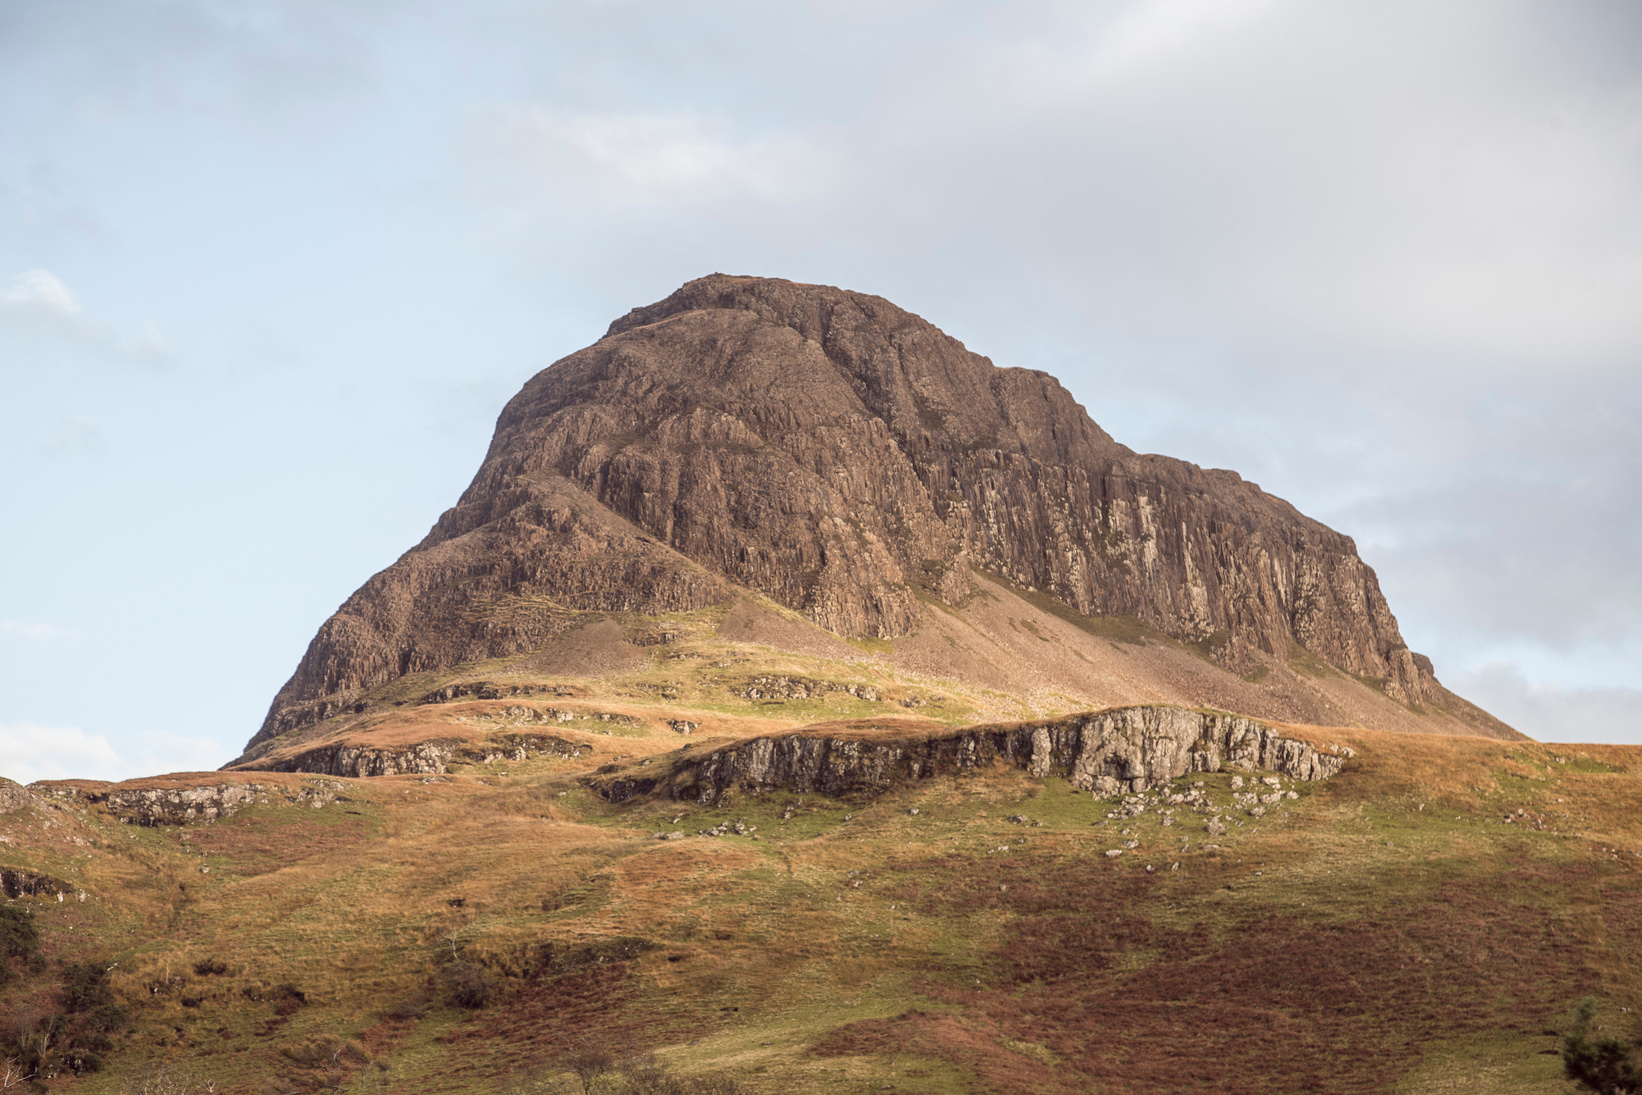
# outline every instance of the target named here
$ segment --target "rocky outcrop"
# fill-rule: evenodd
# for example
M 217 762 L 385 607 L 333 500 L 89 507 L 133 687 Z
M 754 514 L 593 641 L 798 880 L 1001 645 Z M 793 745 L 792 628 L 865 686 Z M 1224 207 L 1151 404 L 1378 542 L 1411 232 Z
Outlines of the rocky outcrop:
M 1045 721 L 1004 726 L 978 726 L 908 737 L 803 732 L 755 738 L 696 756 L 684 755 L 655 775 L 620 772 L 591 777 L 589 783 L 604 797 L 616 803 L 652 793 L 708 804 L 730 789 L 787 790 L 841 797 L 872 797 L 899 785 L 1003 763 L 1021 768 L 1040 778 L 1053 775 L 1100 795 L 1142 791 L 1191 772 L 1213 772 L 1225 767 L 1269 770 L 1300 780 L 1323 780 L 1340 772 L 1346 756 L 1283 737 L 1266 724 L 1238 716 L 1161 706 L 1139 706 Z
M 1052 376 L 994 365 L 926 322 L 875 296 L 779 280 L 711 275 L 613 323 L 604 339 L 537 374 L 503 410 L 487 457 L 469 488 L 419 545 L 367 583 L 319 631 L 253 744 L 292 724 L 289 710 L 416 672 L 538 648 L 568 630 L 572 610 L 682 611 L 717 602 L 735 584 L 755 589 L 841 636 L 896 637 L 916 626 L 920 596 L 962 601 L 977 566 L 1092 615 L 1127 615 L 1204 649 L 1228 668 L 1285 656 L 1294 642 L 1406 703 L 1421 703 L 1438 689 L 1428 662 L 1408 650 L 1375 578 L 1349 540 L 1230 472 L 1132 452 L 1102 431 Z
M 214 785 L 180 788 L 117 790 L 108 793 L 104 802 L 108 810 L 125 820 L 141 825 L 183 824 L 195 820 L 209 821 L 228 816 L 263 797 L 266 789 L 259 784 L 224 783 Z
M 314 773 L 351 778 L 408 774 L 444 774 L 451 757 L 454 743 L 446 741 L 428 741 L 402 747 L 373 747 L 354 744 L 334 743 L 313 748 L 294 755 L 259 764 L 258 767 L 273 771 Z
M 439 688 L 423 696 L 418 702 L 423 705 L 448 703 L 466 699 L 490 700 L 539 695 L 553 695 L 559 697 L 572 697 L 582 694 L 585 690 L 567 686 L 546 686 L 531 684 L 504 683 L 491 681 L 476 681 L 456 683 Z
M 68 894 L 75 891 L 70 884 L 46 875 L 13 868 L 0 868 L 0 891 L 6 898 L 14 900 L 24 896 L 47 896 Z
M 41 803 L 28 789 L 12 780 L 0 777 L 0 813 L 14 812 L 32 806 L 37 806 Z
M 307 805 L 321 807 L 336 801 L 342 785 L 323 781 L 300 785 L 221 781 L 211 783 L 155 785 L 144 780 L 136 785 L 68 782 L 52 784 L 46 794 L 106 812 L 124 823 L 150 827 L 210 822 L 231 816 L 251 804 Z
M 551 755 L 574 757 L 588 752 L 589 748 L 555 736 L 528 734 L 498 734 L 477 742 L 430 740 L 403 746 L 377 746 L 343 743 L 334 743 L 306 750 L 295 755 L 254 764 L 254 768 L 273 771 L 314 773 L 351 778 L 360 778 L 409 774 L 443 775 L 453 759 L 470 763 L 489 763 L 499 760 L 522 761 L 532 756 Z
M 308 702 L 290 705 L 271 715 L 268 726 L 271 731 L 268 737 L 275 737 L 322 722 L 335 717 L 348 714 L 363 714 L 372 708 L 370 701 L 353 695 L 342 694 L 324 697 Z

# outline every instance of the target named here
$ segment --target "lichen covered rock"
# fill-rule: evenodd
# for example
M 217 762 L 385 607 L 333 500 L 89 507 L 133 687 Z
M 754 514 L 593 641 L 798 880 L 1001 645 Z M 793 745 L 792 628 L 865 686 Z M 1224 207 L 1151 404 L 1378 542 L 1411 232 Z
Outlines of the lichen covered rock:
M 702 754 L 680 756 L 669 769 L 652 775 L 626 771 L 590 778 L 589 783 L 605 798 L 618 802 L 653 793 L 706 803 L 733 789 L 768 790 L 779 789 L 841 797 L 873 797 L 901 784 L 1006 763 L 1039 777 L 1058 776 L 1099 795 L 1143 791 L 1192 772 L 1214 772 L 1225 768 L 1274 771 L 1298 780 L 1320 780 L 1338 774 L 1347 758 L 1283 736 L 1274 728 L 1241 716 L 1149 705 L 1008 726 L 977 726 L 905 736 L 802 732 L 754 738 Z

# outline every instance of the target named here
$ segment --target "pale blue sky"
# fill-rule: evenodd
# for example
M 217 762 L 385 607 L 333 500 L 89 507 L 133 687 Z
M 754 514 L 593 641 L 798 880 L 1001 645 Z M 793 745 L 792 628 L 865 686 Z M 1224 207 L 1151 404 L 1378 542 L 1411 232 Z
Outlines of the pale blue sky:
M 421 536 L 476 470 L 501 404 L 535 371 L 599 337 L 610 319 L 715 269 L 831 283 L 888 296 L 996 360 L 1054 371 L 1108 431 L 1131 446 L 1234 469 L 1358 539 L 1415 649 L 1430 653 L 1444 682 L 1539 738 L 1642 741 L 1642 213 L 1642 8 L 1625 0 L 1364 0 L 1124 0 L 1105 3 L 755 2 L 139 2 L 0 0 L 0 572 L 0 774 L 118 776 L 219 765 L 237 753 L 326 614 Z

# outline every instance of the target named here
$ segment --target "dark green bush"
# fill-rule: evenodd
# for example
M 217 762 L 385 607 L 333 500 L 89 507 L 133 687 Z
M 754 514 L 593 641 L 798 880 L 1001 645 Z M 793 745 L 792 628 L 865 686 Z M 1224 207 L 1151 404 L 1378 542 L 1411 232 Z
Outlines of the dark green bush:
M 440 970 L 439 979 L 445 989 L 450 1003 L 468 1009 L 483 1008 L 494 1000 L 498 994 L 498 987 L 495 977 L 481 964 L 469 961 L 461 961 L 449 964 Z
M 1642 1044 L 1609 1037 L 1593 1037 L 1591 1032 L 1596 1006 L 1595 998 L 1587 997 L 1579 1003 L 1574 1030 L 1564 1037 L 1562 1053 L 1566 1077 L 1601 1095 L 1632 1095 L 1642 1089 Z
M 73 963 L 64 968 L 61 993 L 63 1010 L 70 1014 L 93 1010 L 114 1004 L 114 998 L 108 983 L 108 971 L 99 961 Z
M 93 1033 L 114 1033 L 124 1029 L 128 1021 L 128 1016 L 125 1009 L 116 1004 L 111 1003 L 99 1007 L 88 1016 L 83 1029 Z
M 17 960 L 36 966 L 40 961 L 39 937 L 32 913 L 27 909 L 10 906 L 0 906 L 0 984 L 4 984 L 13 978 L 12 961 Z
M 103 1063 L 100 1057 L 90 1049 L 85 1047 L 71 1047 L 62 1054 L 62 1063 L 72 1072 L 77 1075 L 101 1070 Z

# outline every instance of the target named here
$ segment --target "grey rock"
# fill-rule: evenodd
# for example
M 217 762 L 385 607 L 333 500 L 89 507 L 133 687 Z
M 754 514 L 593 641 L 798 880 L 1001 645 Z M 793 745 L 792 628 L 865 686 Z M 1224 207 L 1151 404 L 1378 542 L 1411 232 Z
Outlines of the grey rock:
M 737 786 L 758 790 L 784 789 L 835 796 L 876 795 L 897 785 L 970 771 L 1001 761 L 1042 776 L 1059 775 L 1080 788 L 1122 787 L 1135 795 L 1192 771 L 1219 771 L 1223 766 L 1275 770 L 1298 780 L 1320 780 L 1340 772 L 1344 760 L 1301 742 L 1283 738 L 1275 729 L 1250 718 L 1149 704 L 1066 717 L 1035 723 L 967 727 L 918 737 L 862 739 L 798 732 L 751 739 L 678 760 L 667 775 L 619 775 L 591 781 L 602 796 L 620 802 L 661 789 L 674 798 L 710 802 Z M 1127 800 L 1119 812 L 1128 818 L 1143 812 L 1147 803 L 1138 797 Z

